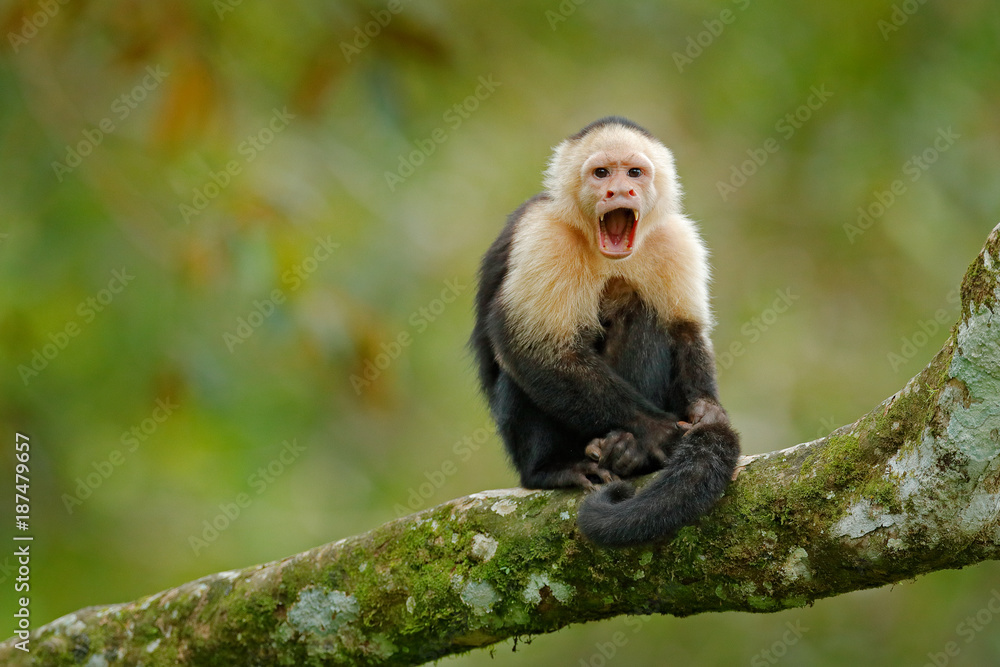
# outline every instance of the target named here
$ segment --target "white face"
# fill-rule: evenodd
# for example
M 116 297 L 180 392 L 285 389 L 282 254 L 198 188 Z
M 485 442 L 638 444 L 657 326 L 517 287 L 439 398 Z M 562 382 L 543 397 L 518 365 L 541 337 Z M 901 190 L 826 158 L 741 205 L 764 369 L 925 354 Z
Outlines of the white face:
M 656 192 L 653 182 L 655 173 L 652 161 L 639 151 L 622 149 L 605 149 L 592 154 L 584 163 L 581 169 L 581 179 L 583 186 L 580 203 L 585 216 L 592 216 L 599 233 L 599 250 L 605 256 L 612 259 L 620 259 L 630 256 L 633 250 L 637 229 L 645 213 L 649 212 L 655 204 Z

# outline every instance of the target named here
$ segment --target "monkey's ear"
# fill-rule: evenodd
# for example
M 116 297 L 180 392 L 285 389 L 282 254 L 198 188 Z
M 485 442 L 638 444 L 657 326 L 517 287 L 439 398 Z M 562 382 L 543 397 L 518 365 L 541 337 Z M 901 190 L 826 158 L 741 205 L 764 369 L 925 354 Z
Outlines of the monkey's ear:
M 683 194 L 676 171 L 675 162 L 672 151 L 658 141 L 651 142 L 651 150 L 653 154 L 649 156 L 656 167 L 654 182 L 660 197 L 667 203 L 671 211 L 680 212 Z
M 565 184 L 564 179 L 573 169 L 572 159 L 570 154 L 572 146 L 570 140 L 565 140 L 553 148 L 547 167 L 543 175 L 543 187 L 551 194 L 556 194 Z

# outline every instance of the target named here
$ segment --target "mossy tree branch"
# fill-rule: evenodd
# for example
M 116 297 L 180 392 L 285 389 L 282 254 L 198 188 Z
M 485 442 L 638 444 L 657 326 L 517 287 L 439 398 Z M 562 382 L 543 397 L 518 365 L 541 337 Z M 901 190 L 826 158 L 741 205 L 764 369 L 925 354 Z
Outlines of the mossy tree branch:
M 845 592 L 884 585 L 935 570 L 961 567 L 1000 556 L 1000 320 L 994 321 L 1000 299 L 1000 225 L 962 280 L 962 315 L 943 348 L 920 374 L 863 418 L 820 439 L 777 452 L 742 459 L 737 477 L 717 509 L 664 545 L 604 551 L 584 541 L 574 526 L 579 492 L 509 490 L 485 492 L 461 498 L 352 537 L 272 563 L 213 575 L 130 603 L 84 609 L 33 631 L 28 654 L 15 648 L 16 637 L 0 645 L 0 664 L 279 665 L 389 664 L 412 665 L 513 637 L 554 631 L 568 624 L 628 614 L 670 613 L 676 616 L 722 610 L 777 611 Z

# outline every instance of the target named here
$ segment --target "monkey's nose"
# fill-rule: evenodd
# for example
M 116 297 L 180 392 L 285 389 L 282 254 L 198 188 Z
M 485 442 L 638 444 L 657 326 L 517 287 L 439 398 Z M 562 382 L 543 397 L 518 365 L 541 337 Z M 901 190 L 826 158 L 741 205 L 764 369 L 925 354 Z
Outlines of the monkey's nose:
M 617 196 L 619 196 L 619 192 L 612 190 L 607 190 L 604 199 L 609 200 L 613 199 Z M 625 195 L 623 190 L 620 196 L 625 197 L 635 197 L 636 193 L 633 189 L 629 189 Z

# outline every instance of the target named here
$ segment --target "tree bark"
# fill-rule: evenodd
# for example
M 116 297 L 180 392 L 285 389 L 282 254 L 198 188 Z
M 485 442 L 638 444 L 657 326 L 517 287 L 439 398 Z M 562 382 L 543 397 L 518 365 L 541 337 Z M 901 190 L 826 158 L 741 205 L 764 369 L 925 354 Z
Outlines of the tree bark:
M 714 511 L 664 545 L 602 550 L 585 541 L 575 528 L 580 492 L 512 489 L 477 493 L 389 523 L 369 532 L 264 565 L 212 575 L 130 603 L 82 609 L 31 632 L 28 654 L 16 648 L 17 636 L 0 645 L 0 663 L 7 665 L 87 664 L 414 665 L 515 637 L 554 631 L 566 625 L 625 614 L 667 613 L 680 616 L 709 611 L 769 612 L 806 605 L 820 598 L 891 583 L 935 570 L 960 567 L 1000 557 L 1000 320 L 994 321 L 1000 298 L 1000 226 L 996 227 L 962 281 L 962 314 L 946 343 L 922 372 L 865 416 L 823 438 L 772 453 L 742 458 L 733 484 Z

